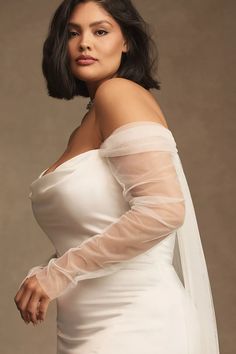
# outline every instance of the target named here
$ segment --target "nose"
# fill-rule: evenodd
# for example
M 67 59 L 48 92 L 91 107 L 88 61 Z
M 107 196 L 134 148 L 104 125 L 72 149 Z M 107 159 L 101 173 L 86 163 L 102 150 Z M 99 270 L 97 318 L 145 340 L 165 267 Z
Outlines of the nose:
M 83 42 L 82 44 L 82 41 L 79 45 L 79 49 L 82 50 L 90 49 L 90 47 L 87 43 Z
M 91 49 L 91 45 L 90 43 L 92 39 L 91 39 L 88 34 L 87 36 L 84 34 L 80 36 L 79 49 L 82 50 Z

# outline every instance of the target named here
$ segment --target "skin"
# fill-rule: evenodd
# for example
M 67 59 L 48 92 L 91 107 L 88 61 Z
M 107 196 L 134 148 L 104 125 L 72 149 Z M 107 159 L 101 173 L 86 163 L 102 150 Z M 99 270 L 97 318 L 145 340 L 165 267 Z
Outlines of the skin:
M 97 88 L 104 82 L 111 78 L 116 77 L 116 73 L 120 65 L 122 52 L 128 52 L 128 47 L 119 25 L 105 10 L 92 1 L 86 3 L 82 3 L 76 6 L 68 22 L 77 23 L 80 26 L 70 25 L 69 29 L 71 34 L 68 44 L 68 53 L 70 60 L 70 66 L 74 76 L 86 82 L 91 99 L 94 98 Z M 51 301 L 40 285 L 35 274 L 24 281 L 14 298 L 15 303 L 20 313 L 22 318 L 27 324 L 31 322 L 35 325 L 41 322 L 45 319 L 48 306 Z M 84 123 L 72 133 L 68 144 L 68 148 L 58 160 L 46 172 L 50 172 L 61 163 L 83 151 L 89 150 L 88 142 L 93 140 L 93 144 L 97 146 L 100 135 L 93 128 L 96 124 L 93 107 L 86 116 Z M 150 93 L 134 83 L 131 83 L 133 91 L 141 98 L 143 98 L 149 111 L 144 112 L 143 116 L 151 111 L 153 116 L 157 116 L 160 121 L 167 127 L 164 117 L 158 105 Z M 85 66 L 80 66 L 75 60 L 81 54 L 90 55 L 98 59 L 94 64 Z M 106 20 L 110 22 L 110 25 L 105 22 L 90 28 L 90 23 L 101 20 Z M 82 150 L 78 144 L 82 142 Z

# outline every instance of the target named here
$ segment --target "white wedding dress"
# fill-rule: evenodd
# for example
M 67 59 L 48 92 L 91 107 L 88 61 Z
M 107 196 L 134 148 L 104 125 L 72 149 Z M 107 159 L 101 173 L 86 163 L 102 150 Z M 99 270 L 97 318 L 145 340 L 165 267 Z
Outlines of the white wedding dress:
M 34 274 L 49 297 L 57 300 L 57 354 L 219 354 L 219 349 L 215 316 L 207 270 L 192 201 L 173 136 L 169 129 L 156 122 L 139 121 L 126 124 L 116 129 L 102 144 L 99 148 L 82 153 L 64 162 L 52 172 L 44 174 L 45 170 L 32 182 L 30 197 L 35 218 L 55 247 L 57 257 L 50 259 L 49 263 L 32 268 L 23 281 Z

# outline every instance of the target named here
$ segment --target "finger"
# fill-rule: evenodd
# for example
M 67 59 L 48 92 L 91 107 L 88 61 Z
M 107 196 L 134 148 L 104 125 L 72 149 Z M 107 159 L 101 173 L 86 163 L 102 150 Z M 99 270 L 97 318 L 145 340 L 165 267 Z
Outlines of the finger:
M 48 297 L 42 297 L 39 304 L 38 309 L 37 319 L 42 321 L 45 320 L 46 314 L 50 300 Z
M 23 321 L 29 322 L 30 320 L 30 318 L 27 311 L 27 306 L 32 294 L 32 292 L 31 290 L 26 288 L 24 292 L 25 293 L 22 293 L 21 297 L 17 303 L 18 304 L 18 308 L 21 314 L 21 317 L 25 320 Z
M 20 287 L 16 295 L 15 294 L 14 300 L 17 306 L 18 306 L 18 303 L 21 297 L 24 292 L 26 287 L 25 284 L 26 284 L 24 281 Z
M 28 301 L 31 296 L 31 291 L 27 288 L 26 283 L 22 284 L 15 297 L 14 298 L 15 303 L 17 307 L 17 308 L 20 312 L 22 319 L 27 322 L 29 319 L 27 314 L 25 314 L 25 308 Z
M 33 324 L 37 324 L 37 312 L 38 304 L 40 300 L 40 296 L 38 292 L 35 290 L 32 294 L 27 305 L 26 310 L 30 319 L 30 322 L 31 320 Z

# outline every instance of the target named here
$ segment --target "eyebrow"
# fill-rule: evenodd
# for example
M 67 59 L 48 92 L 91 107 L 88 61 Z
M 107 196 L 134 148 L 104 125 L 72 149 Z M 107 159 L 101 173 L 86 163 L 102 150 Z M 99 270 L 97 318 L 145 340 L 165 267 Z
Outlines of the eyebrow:
M 112 25 L 109 21 L 105 20 L 98 20 L 100 21 L 96 21 L 90 24 L 89 27 L 92 27 L 99 24 L 107 22 L 105 23 L 107 23 L 111 25 L 112 27 Z M 77 27 L 79 28 L 80 26 L 81 25 L 76 23 L 70 22 L 69 21 L 68 25 L 73 27 Z

